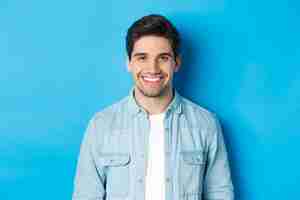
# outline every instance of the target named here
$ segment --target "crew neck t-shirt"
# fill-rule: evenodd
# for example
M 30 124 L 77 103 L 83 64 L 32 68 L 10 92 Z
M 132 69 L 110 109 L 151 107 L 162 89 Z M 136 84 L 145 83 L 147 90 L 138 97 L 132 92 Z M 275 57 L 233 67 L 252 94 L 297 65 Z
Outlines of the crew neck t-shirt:
M 165 113 L 161 113 L 159 114 L 149 115 L 150 125 L 149 143 L 147 167 L 146 175 L 145 190 L 145 200 L 165 200 L 165 164 L 164 141 L 164 133 L 165 135 L 164 126 L 164 121 Z

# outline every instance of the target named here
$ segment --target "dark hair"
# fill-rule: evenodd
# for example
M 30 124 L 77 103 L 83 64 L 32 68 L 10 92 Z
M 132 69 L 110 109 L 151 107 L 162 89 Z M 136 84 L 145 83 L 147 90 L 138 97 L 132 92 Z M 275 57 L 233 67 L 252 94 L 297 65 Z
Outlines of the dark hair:
M 161 15 L 154 14 L 150 14 L 152 15 L 145 16 L 134 22 L 128 30 L 127 32 L 126 39 L 126 48 L 129 59 L 130 61 L 131 59 L 131 55 L 133 50 L 134 44 L 138 39 L 144 36 L 151 35 L 160 36 L 165 38 L 169 40 L 170 43 L 174 53 L 175 57 L 177 57 L 179 53 L 180 41 L 179 33 L 169 20 L 165 17 Z

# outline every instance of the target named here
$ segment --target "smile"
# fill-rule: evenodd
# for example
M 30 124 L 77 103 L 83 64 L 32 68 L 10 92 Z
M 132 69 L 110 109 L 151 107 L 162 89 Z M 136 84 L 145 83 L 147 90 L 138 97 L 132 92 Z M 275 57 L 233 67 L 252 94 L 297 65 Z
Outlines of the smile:
M 144 81 L 153 83 L 160 82 L 163 78 L 163 76 L 161 75 L 157 76 L 142 76 L 142 78 Z

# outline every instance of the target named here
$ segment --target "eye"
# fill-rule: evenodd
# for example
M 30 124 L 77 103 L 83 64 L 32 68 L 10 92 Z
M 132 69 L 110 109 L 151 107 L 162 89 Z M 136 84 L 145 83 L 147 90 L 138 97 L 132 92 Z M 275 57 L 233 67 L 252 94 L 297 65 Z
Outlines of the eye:
M 146 56 L 140 56 L 136 58 L 138 59 L 137 60 L 141 62 L 145 61 L 146 60 Z
M 170 59 L 169 56 L 161 56 L 160 59 L 160 61 L 165 62 L 166 62 Z

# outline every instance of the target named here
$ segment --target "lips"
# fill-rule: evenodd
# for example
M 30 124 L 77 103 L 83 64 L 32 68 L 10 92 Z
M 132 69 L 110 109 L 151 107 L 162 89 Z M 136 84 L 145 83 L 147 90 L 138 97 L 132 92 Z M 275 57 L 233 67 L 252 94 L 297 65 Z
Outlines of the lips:
M 144 80 L 150 82 L 157 82 L 161 80 L 159 77 L 154 77 L 156 78 L 152 77 L 143 77 Z
M 143 75 L 141 76 L 142 78 L 145 82 L 156 83 L 160 82 L 163 78 L 163 75 L 159 74 L 160 75 Z

